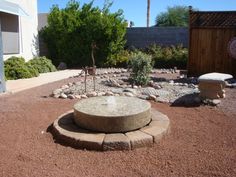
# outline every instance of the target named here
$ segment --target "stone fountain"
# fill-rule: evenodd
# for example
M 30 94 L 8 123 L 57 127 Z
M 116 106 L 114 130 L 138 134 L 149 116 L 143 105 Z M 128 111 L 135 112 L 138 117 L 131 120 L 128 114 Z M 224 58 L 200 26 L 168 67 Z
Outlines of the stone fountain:
M 150 146 L 160 141 L 164 134 L 168 133 L 169 127 L 169 120 L 167 116 L 151 108 L 151 104 L 147 101 L 134 97 L 116 96 L 102 96 L 100 97 L 95 97 L 82 100 L 74 105 L 74 110 L 68 112 L 60 116 L 53 124 L 53 134 L 55 139 L 60 142 L 77 148 L 97 150 L 128 150 L 146 146 Z

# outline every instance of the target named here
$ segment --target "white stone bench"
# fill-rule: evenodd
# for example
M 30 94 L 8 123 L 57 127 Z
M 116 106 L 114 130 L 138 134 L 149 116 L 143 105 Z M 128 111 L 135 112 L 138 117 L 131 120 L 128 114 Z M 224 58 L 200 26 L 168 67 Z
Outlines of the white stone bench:
M 217 73 L 210 73 L 202 75 L 198 78 L 199 83 L 200 97 L 204 99 L 213 99 L 224 98 L 225 96 L 225 91 L 224 89 L 226 84 L 225 83 L 226 80 L 228 79 L 232 79 L 233 77 L 233 76 L 229 74 Z

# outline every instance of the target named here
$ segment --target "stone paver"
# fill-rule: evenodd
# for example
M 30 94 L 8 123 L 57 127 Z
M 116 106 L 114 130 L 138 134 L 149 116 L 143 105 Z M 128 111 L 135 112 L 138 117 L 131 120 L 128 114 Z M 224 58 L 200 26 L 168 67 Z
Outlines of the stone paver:
M 73 120 L 73 111 L 69 111 L 61 116 L 55 121 L 54 122 L 53 127 L 53 131 L 55 135 L 59 140 L 76 148 L 88 149 L 97 150 L 102 150 L 102 144 L 105 137 L 105 133 L 96 133 L 90 132 L 86 130 L 78 128 L 74 123 Z
M 72 110 L 62 115 L 56 120 L 54 121 L 53 126 L 53 130 L 52 132 L 54 136 L 60 143 L 64 144 L 69 145 L 76 148 L 94 150 L 101 150 L 105 151 L 110 150 L 129 150 L 142 147 L 150 146 L 154 143 L 158 143 L 163 136 L 168 133 L 170 125 L 168 117 L 158 111 L 152 109 L 152 120 L 149 125 L 138 130 L 133 131 L 125 133 L 96 133 L 88 130 L 82 129 L 77 126 L 73 120 L 74 115 Z
M 131 148 L 131 144 L 129 139 L 128 138 L 128 137 L 121 133 L 117 133 L 115 134 L 106 134 L 103 144 L 103 150 L 130 150 Z
M 131 143 L 131 148 L 133 149 L 143 147 L 149 146 L 153 145 L 153 137 L 145 133 L 138 130 L 136 131 L 125 133 L 126 136 L 130 139 Z

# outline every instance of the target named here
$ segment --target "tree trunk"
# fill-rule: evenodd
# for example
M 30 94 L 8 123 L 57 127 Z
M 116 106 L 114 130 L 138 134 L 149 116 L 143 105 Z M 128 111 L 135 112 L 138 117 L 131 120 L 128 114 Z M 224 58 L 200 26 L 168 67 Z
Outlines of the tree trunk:
M 147 0 L 147 27 L 149 27 L 150 15 L 150 0 Z

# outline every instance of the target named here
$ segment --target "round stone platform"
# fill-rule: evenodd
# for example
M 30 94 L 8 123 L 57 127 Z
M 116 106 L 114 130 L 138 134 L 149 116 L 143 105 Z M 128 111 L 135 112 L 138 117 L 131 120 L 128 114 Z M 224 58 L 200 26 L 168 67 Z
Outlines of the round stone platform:
M 151 122 L 147 125 L 137 130 L 131 131 L 124 133 L 101 133 L 88 130 L 79 127 L 74 121 L 74 115 L 72 110 L 62 115 L 56 120 L 54 121 L 52 131 L 53 135 L 56 140 L 62 144 L 68 145 L 75 148 L 104 151 L 109 150 L 129 150 L 141 147 L 151 146 L 155 143 L 158 143 L 165 134 L 169 132 L 170 123 L 168 117 L 156 110 L 152 109 L 151 112 Z
M 147 125 L 151 120 L 151 105 L 148 101 L 139 99 L 135 97 L 128 97 L 121 96 L 117 97 L 113 96 L 104 96 L 102 97 L 95 97 L 79 101 L 79 102 L 74 105 L 74 119 L 76 124 L 81 127 L 89 130 L 108 133 L 118 133 L 130 131 L 138 129 Z

